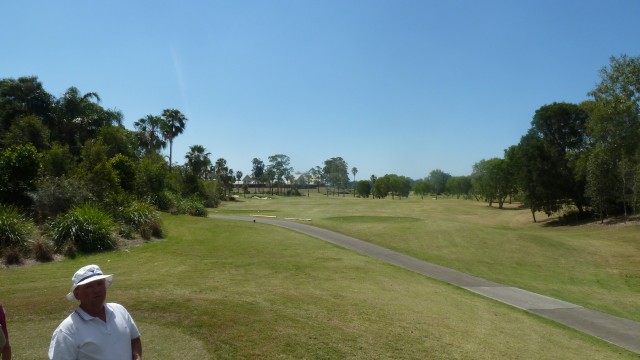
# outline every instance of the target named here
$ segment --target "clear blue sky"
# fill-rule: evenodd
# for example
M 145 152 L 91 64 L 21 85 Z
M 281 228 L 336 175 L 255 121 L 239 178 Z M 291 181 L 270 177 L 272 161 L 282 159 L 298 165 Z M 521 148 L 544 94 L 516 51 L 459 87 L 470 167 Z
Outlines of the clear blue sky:
M 164 108 L 177 108 L 189 118 L 185 131 L 174 143 L 174 161 L 182 163 L 190 145 L 201 144 L 211 153 L 212 162 L 223 156 L 231 168 L 249 174 L 254 156 L 267 163 L 270 155 L 287 154 L 295 171 L 305 171 L 339 155 L 352 167 L 358 167 L 358 180 L 393 173 L 419 179 L 438 168 L 453 175 L 470 175 L 474 162 L 503 155 L 503 149 L 518 143 L 529 127 L 534 111 L 546 103 L 583 101 L 599 79 L 599 71 L 613 55 L 640 56 L 640 0 L 581 1 L 555 0 L 534 1 L 288 0 L 204 1 L 96 0 L 7 0 L 0 2 L 0 78 L 36 75 L 50 93 L 58 97 L 71 85 L 83 92 L 98 92 L 104 107 L 123 111 L 126 127 L 133 130 L 133 122 L 148 114 L 160 114 Z

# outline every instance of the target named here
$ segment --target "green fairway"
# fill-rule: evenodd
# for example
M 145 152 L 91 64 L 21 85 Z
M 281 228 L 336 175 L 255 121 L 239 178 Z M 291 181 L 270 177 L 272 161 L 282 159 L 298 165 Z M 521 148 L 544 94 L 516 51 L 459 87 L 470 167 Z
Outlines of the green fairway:
M 423 200 L 418 197 L 398 199 L 367 199 L 326 196 L 311 192 L 309 197 L 277 197 L 271 200 L 241 199 L 237 202 L 226 203 L 212 212 L 222 214 L 243 210 L 245 214 L 258 213 L 268 209 L 270 214 L 283 218 L 288 217 L 311 218 L 310 224 L 330 229 L 419 258 L 497 282 L 518 287 L 640 322 L 640 225 L 604 226 L 596 224 L 576 226 L 551 226 L 546 216 L 538 214 L 539 222 L 534 224 L 529 210 L 507 205 L 508 211 L 489 207 L 486 203 L 444 198 Z
M 15 359 L 45 359 L 52 330 L 76 306 L 65 299 L 73 272 L 82 265 L 96 263 L 115 277 L 107 299 L 126 305 L 142 331 L 145 359 L 234 359 L 239 358 L 268 359 L 515 359 L 634 359 L 636 355 L 604 342 L 524 312 L 296 232 L 263 224 L 166 215 L 163 219 L 168 233 L 167 238 L 124 251 L 105 253 L 63 262 L 0 270 L 1 300 L 7 309 Z M 258 211 L 281 217 L 312 218 L 311 224 L 329 227 L 418 256 L 423 253 L 450 264 L 473 258 L 471 249 L 455 256 L 463 241 L 488 247 L 510 239 L 526 244 L 531 233 L 567 232 L 559 243 L 564 244 L 575 238 L 574 229 L 547 228 L 527 223 L 526 213 L 486 209 L 473 202 L 438 201 L 437 206 L 430 201 L 397 201 L 318 197 L 314 198 L 284 198 L 227 203 L 215 212 L 248 215 Z M 552 275 L 537 277 L 531 274 L 527 263 L 509 265 L 506 260 L 493 266 L 515 269 L 510 276 L 544 285 L 552 282 Z M 575 246 L 557 244 L 555 249 L 562 252 L 555 262 L 573 262 L 567 256 Z M 492 234 L 515 234 L 507 239 L 495 239 Z M 465 266 L 481 268 L 482 258 Z M 540 250 L 550 239 L 540 234 Z M 482 256 L 489 254 L 490 249 L 475 250 Z M 482 218 L 483 211 L 493 211 L 495 215 Z M 477 232 L 481 233 L 468 241 L 463 238 Z M 516 257 L 503 248 L 502 255 Z M 443 238 L 432 239 L 439 232 Z

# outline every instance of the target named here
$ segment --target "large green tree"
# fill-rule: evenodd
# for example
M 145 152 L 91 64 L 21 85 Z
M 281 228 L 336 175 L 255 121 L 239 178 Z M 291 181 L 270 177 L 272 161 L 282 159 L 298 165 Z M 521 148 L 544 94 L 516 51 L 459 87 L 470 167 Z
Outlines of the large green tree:
M 251 176 L 254 180 L 255 186 L 259 183 L 263 183 L 264 181 L 265 167 L 264 162 L 260 159 L 255 157 L 252 161 L 252 169 Z M 254 194 L 257 190 L 257 187 L 254 187 Z
M 2 135 L 15 121 L 21 117 L 32 115 L 37 117 L 44 125 L 51 129 L 56 127 L 53 107 L 54 109 L 55 98 L 45 90 L 41 82 L 34 76 L 28 77 L 21 77 L 17 79 L 8 78 L 0 80 L 0 135 Z
M 446 187 L 447 180 L 452 176 L 439 169 L 435 169 L 430 172 L 426 180 L 430 183 L 432 189 L 437 199 L 437 196 L 445 191 Z
M 510 161 L 507 159 L 494 158 L 486 160 L 482 160 L 473 165 L 472 182 L 475 193 L 482 195 L 491 207 L 493 203 L 497 201 L 499 208 L 503 208 L 504 203 L 508 197 L 512 194 L 514 187 L 514 177 Z
M 461 196 L 467 197 L 470 193 L 472 188 L 471 182 L 471 178 L 468 176 L 453 176 L 447 179 L 446 185 L 446 189 L 447 193 L 454 195 L 458 198 Z
M 556 168 L 552 171 L 547 172 L 546 176 L 553 176 L 553 181 L 539 180 L 549 185 L 553 183 L 557 190 L 558 200 L 568 204 L 573 203 L 582 214 L 586 203 L 585 192 L 586 177 L 579 167 L 580 161 L 588 151 L 590 142 L 586 132 L 586 124 L 589 118 L 589 113 L 580 105 L 568 103 L 555 103 L 541 107 L 536 111 L 532 121 L 532 130 L 540 139 L 546 148 L 546 157 Z M 545 176 L 543 172 L 540 176 Z
M 293 171 L 293 169 L 290 165 L 290 160 L 289 156 L 282 154 L 276 154 L 268 157 L 269 163 L 268 168 L 272 170 L 275 175 L 275 181 L 277 185 L 279 195 L 281 193 L 284 182 L 289 178 Z
M 530 130 L 526 135 L 522 137 L 518 145 L 512 147 L 505 151 L 505 157 L 510 160 L 513 170 L 514 180 L 526 206 L 530 208 L 534 222 L 536 222 L 536 212 L 541 211 L 549 215 L 559 210 L 563 203 L 561 190 L 556 183 L 556 179 L 561 178 L 560 167 L 554 163 L 559 159 L 553 156 L 537 132 Z
M 600 184 L 608 184 L 612 172 L 619 174 L 615 202 L 620 204 L 619 208 L 626 210 L 629 200 L 633 209 L 639 207 L 637 201 L 640 197 L 636 174 L 640 173 L 640 105 L 640 57 L 632 57 L 625 55 L 617 57 L 611 57 L 609 66 L 601 68 L 600 75 L 600 80 L 595 89 L 588 94 L 593 96 L 593 102 L 589 103 L 591 114 L 588 124 L 588 129 L 598 151 L 594 151 L 589 158 L 588 164 L 589 184 L 589 195 L 594 196 L 601 192 L 592 190 L 600 188 Z M 595 169 L 596 164 L 603 164 L 604 151 L 608 160 L 609 172 Z M 593 205 L 604 209 L 603 205 Z M 611 206 L 607 206 L 607 210 L 611 211 Z M 600 201 L 592 197 L 592 201 Z M 598 176 L 604 177 L 598 180 Z
M 413 191 L 415 195 L 419 195 L 423 200 L 425 195 L 429 195 L 431 191 L 432 188 L 430 183 L 425 179 L 420 179 L 415 182 L 414 186 Z
M 331 186 L 339 193 L 341 189 L 344 189 L 349 180 L 348 173 L 348 166 L 345 160 L 341 157 L 334 157 L 330 159 L 325 160 L 323 170 L 327 182 Z

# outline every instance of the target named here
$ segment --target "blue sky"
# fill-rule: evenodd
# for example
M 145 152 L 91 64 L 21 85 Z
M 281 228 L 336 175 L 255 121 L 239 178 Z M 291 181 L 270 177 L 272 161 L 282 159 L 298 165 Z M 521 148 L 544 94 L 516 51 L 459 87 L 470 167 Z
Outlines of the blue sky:
M 184 133 L 174 141 L 174 161 L 182 163 L 190 145 L 204 145 L 213 160 L 224 157 L 232 169 L 248 174 L 255 156 L 267 163 L 270 155 L 287 154 L 295 171 L 305 171 L 339 155 L 358 170 L 358 180 L 393 173 L 419 179 L 438 168 L 453 175 L 470 175 L 474 162 L 503 155 L 503 149 L 518 143 L 529 127 L 536 108 L 555 102 L 581 102 L 599 80 L 599 70 L 609 63 L 609 56 L 640 56 L 640 0 L 590 1 L 547 0 L 537 1 L 286 0 L 226 1 L 25 0 L 0 2 L 0 79 L 36 75 L 50 93 L 58 97 L 71 85 L 83 92 L 98 92 L 104 107 L 121 110 L 129 130 L 137 119 L 172 107 L 181 110 L 189 119 Z

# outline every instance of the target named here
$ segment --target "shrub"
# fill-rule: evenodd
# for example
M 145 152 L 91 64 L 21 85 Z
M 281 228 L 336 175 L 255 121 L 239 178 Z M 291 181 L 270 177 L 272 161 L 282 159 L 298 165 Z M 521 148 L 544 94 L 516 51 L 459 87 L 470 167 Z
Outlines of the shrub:
M 74 244 L 70 242 L 68 242 L 63 246 L 62 253 L 65 257 L 72 259 L 75 259 L 77 254 L 77 250 Z
M 188 214 L 194 216 L 200 216 L 204 217 L 208 215 L 208 211 L 204 205 L 204 201 L 197 196 L 193 196 L 188 198 L 181 197 L 181 196 L 169 191 L 165 191 L 163 194 L 167 201 L 166 207 L 164 209 L 175 215 L 180 214 Z
M 180 198 L 176 205 L 177 212 L 181 214 L 188 214 L 194 216 L 206 217 L 208 214 L 208 212 L 201 200 L 195 197 L 189 198 Z
M 125 208 L 123 213 L 122 218 L 125 223 L 133 226 L 137 230 L 143 227 L 148 226 L 153 223 L 159 222 L 159 214 L 152 205 L 145 202 L 139 201 L 133 201 L 129 206 Z
M 33 223 L 25 218 L 15 207 L 2 205 L 0 203 L 0 249 L 14 249 L 18 251 L 23 251 L 27 249 L 30 235 L 33 233 L 34 229 Z
M 151 227 L 151 235 L 156 238 L 163 238 L 164 236 L 164 231 L 159 221 L 158 223 L 152 224 Z
M 85 204 L 74 208 L 64 215 L 57 218 L 51 225 L 50 233 L 57 251 L 63 251 L 68 244 L 73 245 L 77 251 L 84 253 L 90 253 L 115 249 L 117 244 L 113 236 L 113 232 L 115 228 L 115 224 L 112 217 L 95 206 L 89 204 Z
M 129 225 L 142 236 L 146 240 L 150 239 L 153 233 L 152 228 L 161 228 L 160 216 L 157 210 L 151 204 L 140 201 L 134 201 L 128 206 L 124 208 L 119 219 L 127 225 Z
M 72 207 L 89 201 L 91 195 L 84 182 L 77 178 L 57 177 L 48 177 L 40 181 L 38 189 L 32 196 L 34 201 L 34 208 L 38 222 L 44 222 L 66 212 Z
M 49 262 L 54 259 L 53 255 L 54 249 L 52 243 L 44 239 L 38 239 L 32 243 L 31 249 L 34 257 L 37 261 L 42 262 Z
M 10 248 L 5 251 L 3 256 L 5 264 L 8 265 L 21 265 L 23 262 L 23 258 L 22 254 L 20 250 L 15 248 Z

